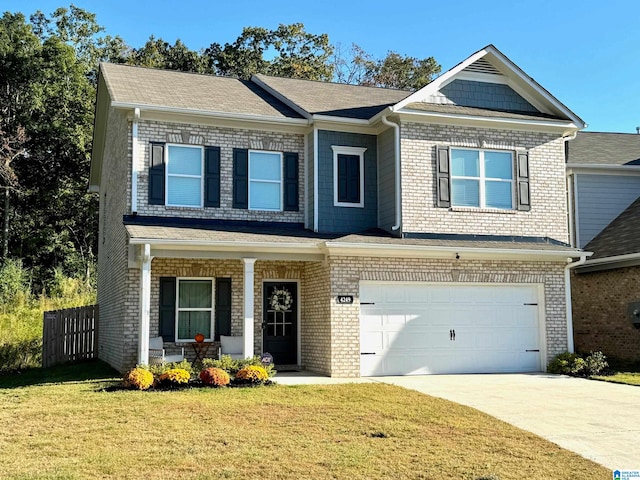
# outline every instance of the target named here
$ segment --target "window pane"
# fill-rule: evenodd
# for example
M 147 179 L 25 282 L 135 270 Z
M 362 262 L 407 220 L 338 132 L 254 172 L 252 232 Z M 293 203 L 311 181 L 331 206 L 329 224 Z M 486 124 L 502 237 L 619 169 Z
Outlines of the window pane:
M 178 339 L 183 340 L 193 340 L 196 334 L 201 332 L 207 338 L 211 338 L 211 311 L 198 311 L 196 312 L 179 312 L 178 321 Z
M 202 150 L 199 148 L 180 146 L 168 146 L 168 174 L 174 174 L 195 175 L 200 176 L 202 167 Z
M 456 206 L 464 206 L 479 207 L 479 181 L 473 180 L 452 179 L 452 204 Z
M 513 161 L 511 153 L 507 152 L 484 152 L 485 170 L 485 177 L 489 178 L 512 179 L 513 167 Z
M 250 161 L 250 180 L 268 180 L 281 181 L 281 158 L 280 154 L 260 152 L 250 152 L 249 163 Z
M 168 195 L 167 204 L 170 205 L 195 206 L 199 207 L 201 204 L 201 178 L 167 176 L 168 186 Z
M 462 176 L 479 177 L 479 151 L 475 150 L 461 150 L 451 149 L 451 173 L 455 176 Z
M 506 182 L 486 181 L 485 186 L 485 192 L 486 198 L 485 203 L 487 208 L 513 209 L 512 200 L 512 189 L 511 191 L 512 183 L 510 182 Z
M 250 192 L 249 207 L 250 209 L 273 210 L 281 210 L 281 202 L 280 183 L 268 183 L 252 181 L 250 184 Z
M 211 308 L 212 304 L 212 284 L 210 280 L 180 280 L 179 287 L 179 299 L 178 308 Z

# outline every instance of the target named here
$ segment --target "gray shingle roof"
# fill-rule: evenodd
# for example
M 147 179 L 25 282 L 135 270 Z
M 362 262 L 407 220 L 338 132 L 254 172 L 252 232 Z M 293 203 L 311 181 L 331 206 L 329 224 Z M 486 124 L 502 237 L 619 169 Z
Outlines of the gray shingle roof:
M 225 243 L 234 242 L 249 242 L 271 246 L 294 244 L 318 249 L 326 242 L 346 243 L 368 245 L 409 246 L 500 249 L 519 250 L 531 250 L 576 253 L 578 250 L 568 246 L 542 242 L 439 239 L 397 238 L 381 230 L 375 230 L 363 233 L 343 236 L 338 234 L 318 234 L 303 228 L 301 224 L 282 224 L 270 223 L 262 225 L 258 222 L 218 221 L 210 221 L 153 217 L 127 217 L 123 220 L 130 239 L 157 241 L 204 242 L 202 243 L 217 242 Z
M 584 132 L 578 132 L 576 138 L 568 143 L 568 163 L 574 164 L 597 165 L 640 165 L 640 135 L 636 134 L 624 133 Z
M 527 112 L 527 113 L 487 109 L 474 107 L 468 107 L 456 105 L 428 103 L 424 102 L 414 102 L 408 104 L 403 108 L 415 110 L 438 113 L 453 114 L 502 118 L 522 119 L 527 120 L 541 120 L 545 119 L 558 120 L 567 120 L 562 118 L 542 113 L 535 113 Z
M 253 83 L 232 78 L 139 67 L 106 63 L 101 63 L 100 70 L 108 88 L 112 101 L 132 104 L 226 113 L 256 115 L 280 118 L 302 118 L 298 113 Z
M 412 93 L 408 91 L 325 82 L 275 77 L 258 74 L 253 77 L 268 87 L 278 92 L 305 111 L 311 114 L 334 116 L 358 119 L 369 119 L 385 108 L 398 102 Z
M 590 260 L 600 258 L 636 253 L 640 252 L 640 198 L 635 201 L 608 225 L 583 248 L 594 253 Z

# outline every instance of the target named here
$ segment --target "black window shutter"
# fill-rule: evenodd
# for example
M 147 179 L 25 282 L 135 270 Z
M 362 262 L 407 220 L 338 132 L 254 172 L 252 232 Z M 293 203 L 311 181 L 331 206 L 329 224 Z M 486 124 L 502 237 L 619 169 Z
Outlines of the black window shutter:
M 283 156 L 284 166 L 284 211 L 298 211 L 299 207 L 298 196 L 299 192 L 298 181 L 298 153 L 292 152 L 285 152 Z
M 231 278 L 216 278 L 215 283 L 215 336 L 214 340 L 218 341 L 221 335 L 231 335 L 231 304 L 232 300 L 231 289 Z
M 165 180 L 164 143 L 151 142 L 150 147 L 150 159 L 148 181 L 148 202 L 152 205 L 165 205 Z
M 233 149 L 233 202 L 232 207 L 239 209 L 248 209 L 248 149 Z
M 450 185 L 450 174 L 449 147 L 437 147 L 436 172 L 437 204 L 438 207 L 445 207 L 447 208 L 451 206 Z
M 205 176 L 204 180 L 205 190 L 205 196 L 204 207 L 220 207 L 220 147 L 205 147 Z
M 159 332 L 164 341 L 175 342 L 175 322 L 176 300 L 176 277 L 160 277 L 159 312 Z
M 517 189 L 517 210 L 524 211 L 531 211 L 529 172 L 528 152 L 517 152 L 516 155 Z

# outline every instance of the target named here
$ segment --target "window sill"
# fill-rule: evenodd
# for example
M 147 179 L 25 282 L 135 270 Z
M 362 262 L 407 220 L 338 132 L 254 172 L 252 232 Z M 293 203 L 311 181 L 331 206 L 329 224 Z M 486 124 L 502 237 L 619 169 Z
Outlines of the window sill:
M 519 211 L 511 208 L 510 210 L 504 209 L 490 208 L 468 207 L 454 207 L 449 208 L 450 211 L 457 212 L 468 212 L 479 213 L 502 214 L 515 214 Z
M 197 206 L 181 206 L 165 205 L 165 209 L 168 210 L 182 211 L 185 210 L 203 210 L 204 208 L 205 207 Z

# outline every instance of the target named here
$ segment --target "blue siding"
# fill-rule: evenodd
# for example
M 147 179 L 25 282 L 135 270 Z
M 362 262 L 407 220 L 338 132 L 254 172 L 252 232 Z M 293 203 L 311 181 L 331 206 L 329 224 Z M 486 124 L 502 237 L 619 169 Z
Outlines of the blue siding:
M 395 223 L 395 181 L 394 132 L 393 128 L 389 128 L 378 136 L 378 172 L 379 184 L 378 191 L 379 227 L 391 232 L 391 228 Z
M 321 130 L 318 133 L 318 226 L 319 232 L 334 233 L 353 233 L 377 227 L 377 136 L 369 135 Z M 367 149 L 364 155 L 364 208 L 346 207 L 334 207 L 333 151 L 331 146 L 363 147 Z
M 634 176 L 577 174 L 577 188 L 575 193 L 577 208 L 577 231 L 579 243 L 579 247 L 583 247 L 640 196 L 640 177 Z
M 440 93 L 456 105 L 470 107 L 527 112 L 537 112 L 539 111 L 507 85 L 465 80 L 455 80 L 440 89 Z

